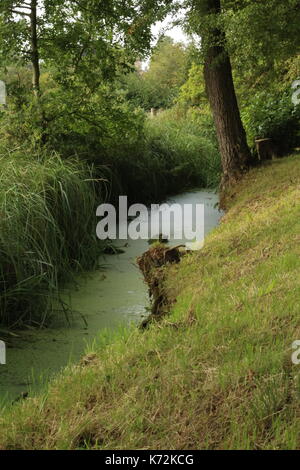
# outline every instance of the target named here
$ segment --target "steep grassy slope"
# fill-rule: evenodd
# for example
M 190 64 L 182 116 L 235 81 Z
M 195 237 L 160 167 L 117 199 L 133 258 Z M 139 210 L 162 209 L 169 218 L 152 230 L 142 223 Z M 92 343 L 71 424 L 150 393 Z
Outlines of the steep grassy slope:
M 291 362 L 291 343 L 300 337 L 300 156 L 292 156 L 251 172 L 227 197 L 228 212 L 220 226 L 208 238 L 204 250 L 187 257 L 178 265 L 168 269 L 166 288 L 169 296 L 177 300 L 170 314 L 144 332 L 135 329 L 103 334 L 80 365 L 71 367 L 52 383 L 46 395 L 24 401 L 5 411 L 0 420 L 0 448 L 41 448 L 164 449 L 226 449 L 230 448 L 263 449 L 299 449 L 300 413 L 300 367 Z

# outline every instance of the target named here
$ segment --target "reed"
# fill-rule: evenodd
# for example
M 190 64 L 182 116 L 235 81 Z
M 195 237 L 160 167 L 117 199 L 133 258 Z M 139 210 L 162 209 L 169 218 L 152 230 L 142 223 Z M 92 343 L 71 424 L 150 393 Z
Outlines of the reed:
M 53 297 L 58 294 L 60 285 L 69 279 L 73 272 L 93 268 L 97 262 L 99 247 L 95 234 L 95 217 L 96 185 L 90 168 L 76 160 L 63 161 L 57 154 L 35 154 L 28 156 L 21 148 L 12 152 L 0 151 L 0 290 L 0 323 L 12 326 L 18 326 L 22 324 L 44 324 L 50 314 Z

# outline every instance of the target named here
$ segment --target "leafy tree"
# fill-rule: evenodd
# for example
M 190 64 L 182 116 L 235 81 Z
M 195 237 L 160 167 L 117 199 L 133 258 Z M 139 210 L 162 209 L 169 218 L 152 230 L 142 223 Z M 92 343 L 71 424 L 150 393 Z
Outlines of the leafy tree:
M 188 51 L 184 45 L 180 43 L 175 43 L 170 37 L 163 37 L 158 43 L 151 57 L 149 67 L 143 76 L 143 78 L 152 92 L 151 100 L 152 107 L 157 108 L 165 108 L 170 107 L 178 93 L 180 87 L 183 85 L 187 78 L 189 63 Z
M 9 67 L 13 63 L 28 69 L 29 63 L 32 74 L 32 88 L 35 99 L 31 101 L 29 95 L 24 97 L 18 110 L 8 109 L 8 115 L 12 131 L 18 127 L 23 116 L 25 134 L 30 134 L 30 124 L 33 138 L 45 144 L 53 139 L 52 133 L 63 120 L 67 124 L 66 128 L 70 128 L 71 122 L 79 130 L 78 121 L 85 121 L 84 130 L 91 125 L 100 133 L 105 133 L 109 123 L 103 126 L 103 115 L 108 116 L 95 104 L 97 99 L 105 108 L 113 110 L 112 99 L 115 78 L 129 70 L 137 55 L 142 55 L 149 49 L 152 23 L 165 15 L 165 9 L 171 1 L 147 0 L 140 2 L 133 0 L 126 2 L 119 0 L 110 1 L 102 0 L 32 0 L 24 1 L 4 0 L 0 7 L 0 52 L 3 66 Z M 114 97 L 117 108 L 121 98 L 117 93 Z M 51 80 L 40 80 L 44 72 Z
M 189 9 L 189 27 L 191 31 L 199 34 L 202 38 L 202 48 L 204 56 L 204 74 L 206 89 L 212 110 L 221 154 L 223 170 L 223 184 L 238 179 L 240 175 L 246 168 L 251 157 L 246 138 L 246 134 L 241 119 L 236 95 L 233 80 L 232 69 L 230 60 L 227 49 L 226 38 L 225 32 L 220 21 L 222 11 L 220 0 L 208 0 L 196 1 L 192 0 L 187 2 Z
M 264 86 L 282 76 L 285 61 L 299 54 L 300 50 L 299 24 L 300 20 L 300 5 L 298 0 L 259 0 L 241 0 L 237 2 L 226 0 L 223 2 L 222 23 L 226 32 L 227 46 L 231 56 L 233 64 L 238 76 L 248 81 L 246 86 Z M 265 77 L 266 81 L 260 79 Z
M 133 0 L 126 3 L 122 0 L 115 0 L 108 2 L 104 0 L 3 0 L 0 7 L 0 30 L 2 63 L 10 64 L 17 59 L 27 64 L 30 60 L 32 64 L 33 72 L 36 76 L 34 87 L 38 86 L 38 77 L 37 62 L 42 59 L 45 64 L 50 65 L 59 71 L 62 82 L 72 78 L 73 74 L 81 74 L 85 79 L 87 83 L 94 83 L 97 78 L 96 84 L 106 78 L 110 79 L 119 67 L 128 67 L 128 59 L 132 60 L 137 54 L 143 54 L 148 50 L 151 37 L 151 24 L 165 15 L 165 5 L 171 1 L 149 0 L 140 2 Z
M 193 63 L 189 71 L 187 81 L 183 85 L 180 90 L 177 102 L 186 105 L 184 106 L 201 107 L 207 106 L 208 103 L 205 91 L 205 85 L 203 77 L 203 66 Z
M 186 0 L 185 5 L 187 9 L 187 29 L 202 38 L 201 47 L 207 93 L 212 107 L 222 157 L 225 180 L 237 177 L 251 159 L 246 143 L 245 133 L 241 122 L 239 108 L 241 107 L 251 139 L 262 134 L 263 130 L 276 139 L 276 133 L 282 137 L 285 129 L 295 129 L 295 115 L 291 115 L 292 109 L 288 96 L 288 87 L 286 81 L 294 69 L 290 63 L 299 54 L 300 46 L 299 26 L 300 20 L 300 6 L 298 0 L 288 0 L 284 2 L 277 0 L 204 0 L 198 1 Z M 264 113 L 255 108 L 260 105 L 264 101 Z M 266 105 L 266 97 L 262 98 L 270 90 Z M 295 138 L 291 135 L 289 141 L 293 142 Z M 232 85 L 234 75 L 236 86 Z M 259 119 L 255 126 L 253 119 Z
M 123 79 L 123 83 L 127 91 L 127 95 L 128 99 L 133 101 L 136 105 L 141 107 L 146 110 L 153 108 L 168 108 L 173 105 L 180 88 L 185 82 L 187 78 L 190 62 L 189 51 L 187 47 L 180 43 L 175 43 L 170 37 L 166 36 L 160 39 L 151 56 L 149 65 L 146 71 L 137 70 Z
M 264 137 L 270 137 L 274 141 L 278 154 L 283 154 L 299 144 L 299 110 L 294 109 L 291 99 L 291 85 L 300 75 L 299 61 L 300 47 L 299 25 L 300 21 L 300 6 L 298 0 L 288 0 L 284 2 L 277 0 L 253 1 L 239 1 L 239 3 L 224 1 L 225 8 L 222 17 L 222 22 L 226 31 L 227 44 L 233 64 L 236 88 L 241 106 L 243 120 L 247 131 L 249 144 L 253 146 L 255 138 Z

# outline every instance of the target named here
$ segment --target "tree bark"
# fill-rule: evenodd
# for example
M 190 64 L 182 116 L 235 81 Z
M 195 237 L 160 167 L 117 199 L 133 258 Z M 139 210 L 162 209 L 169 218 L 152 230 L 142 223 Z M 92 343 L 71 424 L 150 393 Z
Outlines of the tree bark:
M 39 99 L 40 97 L 40 61 L 38 40 L 37 29 L 37 0 L 31 0 L 30 7 L 30 20 L 31 42 L 31 60 L 33 69 L 32 82 L 34 96 L 36 97 L 38 107 L 40 111 L 41 138 L 41 144 L 44 145 L 46 144 L 48 139 L 47 126 L 47 121 L 44 110 Z
M 32 79 L 33 91 L 36 97 L 38 97 L 40 93 L 40 74 L 39 51 L 38 47 L 37 28 L 37 0 L 31 0 L 30 24 L 31 32 L 31 58 L 33 69 L 33 75 Z
M 247 144 L 246 135 L 241 119 L 236 95 L 233 80 L 232 69 L 229 55 L 226 50 L 226 41 L 224 32 L 216 26 L 208 28 L 204 37 L 205 62 L 204 67 L 204 76 L 208 98 L 212 109 L 218 140 L 221 156 L 223 171 L 223 175 L 222 186 L 226 185 L 231 182 L 236 181 L 245 170 L 250 162 L 251 154 Z M 221 4 L 220 0 L 205 0 L 205 14 L 221 14 Z

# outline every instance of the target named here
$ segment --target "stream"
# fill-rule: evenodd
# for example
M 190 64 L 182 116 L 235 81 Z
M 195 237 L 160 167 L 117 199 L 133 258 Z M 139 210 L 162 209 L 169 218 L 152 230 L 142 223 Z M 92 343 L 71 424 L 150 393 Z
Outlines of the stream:
M 147 287 L 144 283 L 141 274 L 135 264 L 135 259 L 149 248 L 147 240 L 128 240 L 128 246 L 124 247 L 125 241 L 120 239 L 115 245 L 125 248 L 123 254 L 101 256 L 100 263 L 101 269 L 83 276 L 78 276 L 76 280 L 76 286 L 62 292 L 61 297 L 73 313 L 68 323 L 63 313 L 56 316 L 50 328 L 44 329 L 35 329 L 18 332 L 14 332 L 17 336 L 12 336 L 7 344 L 6 365 L 0 365 L 0 403 L 14 400 L 22 394 L 27 392 L 31 395 L 43 387 L 53 375 L 69 364 L 78 362 L 89 344 L 96 339 L 99 332 L 105 328 L 116 328 L 121 325 L 126 326 L 132 323 L 139 324 L 148 314 L 149 304 Z M 205 209 L 205 236 L 218 224 L 222 213 L 217 209 L 218 195 L 210 191 L 194 191 L 184 193 L 169 199 L 167 203 L 188 204 L 204 203 Z M 181 240 L 173 242 L 171 238 L 170 244 L 179 244 Z

